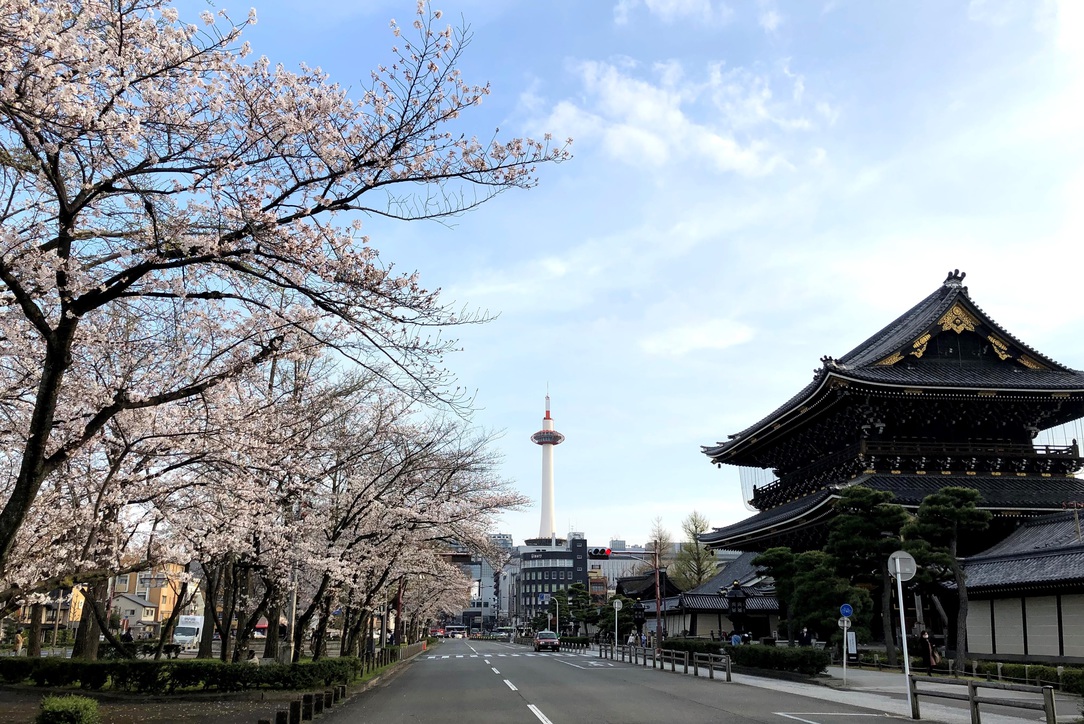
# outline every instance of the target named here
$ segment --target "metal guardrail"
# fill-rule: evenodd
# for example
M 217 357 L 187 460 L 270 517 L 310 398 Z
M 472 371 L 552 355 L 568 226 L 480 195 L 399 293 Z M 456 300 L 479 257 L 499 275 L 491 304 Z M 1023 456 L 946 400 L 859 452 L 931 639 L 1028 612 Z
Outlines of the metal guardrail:
M 1045 712 L 1046 724 L 1057 724 L 1054 691 L 1053 686 L 1041 686 L 1010 684 L 970 680 L 966 681 L 912 675 L 908 677 L 909 697 L 913 719 L 920 719 L 919 696 L 951 699 L 969 702 L 972 724 L 981 724 L 979 704 L 986 704 L 1041 711 Z M 1042 701 L 998 698 L 980 696 L 978 692 L 980 688 L 1029 693 L 1042 695 Z M 967 687 L 967 693 L 927 690 L 919 691 L 918 682 L 942 684 Z
M 676 673 L 680 664 L 682 674 L 689 674 L 690 662 L 692 665 L 693 675 L 699 677 L 700 667 L 707 667 L 709 679 L 715 679 L 715 671 L 725 671 L 725 681 L 732 682 L 731 658 L 724 654 L 694 653 L 682 651 L 648 648 L 636 646 L 610 644 L 599 646 L 599 658 L 622 661 L 635 665 L 647 666 L 650 659 L 652 668 L 665 670 L 668 663 L 671 672 Z

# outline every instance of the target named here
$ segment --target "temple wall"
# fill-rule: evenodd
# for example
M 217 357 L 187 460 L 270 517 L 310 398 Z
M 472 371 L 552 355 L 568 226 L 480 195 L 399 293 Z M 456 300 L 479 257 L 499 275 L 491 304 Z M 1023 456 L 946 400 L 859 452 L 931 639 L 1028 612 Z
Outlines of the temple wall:
M 1064 656 L 1084 657 L 1084 594 L 1068 594 L 1061 596 L 1062 608 L 1062 626 L 1064 641 Z
M 994 631 L 996 650 L 998 654 L 1024 654 L 1022 603 L 1020 598 L 994 600 L 993 608 Z
M 1027 634 L 1027 653 L 1031 655 L 1056 656 L 1060 655 L 1057 604 L 1057 597 L 1052 596 L 1025 598 Z
M 993 654 L 993 634 L 991 626 L 991 601 L 987 600 L 969 601 L 967 625 L 967 645 L 970 652 L 976 654 Z

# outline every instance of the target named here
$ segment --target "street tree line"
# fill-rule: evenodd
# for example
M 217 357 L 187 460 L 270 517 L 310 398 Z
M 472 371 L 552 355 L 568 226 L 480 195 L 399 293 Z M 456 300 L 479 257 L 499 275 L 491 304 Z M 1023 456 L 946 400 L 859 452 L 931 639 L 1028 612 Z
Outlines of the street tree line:
M 464 81 L 457 69 L 471 34 L 440 23 L 441 14 L 421 4 L 411 28 L 391 27 L 397 45 L 389 62 L 368 74 L 356 99 L 313 67 L 294 72 L 252 55 L 241 33 L 256 17 L 234 22 L 223 10 L 186 23 L 166 0 L 85 0 L 47 4 L 0 1 L 0 308 L 0 610 L 9 611 L 61 586 L 86 585 L 90 603 L 76 651 L 94 657 L 99 630 L 112 641 L 105 604 L 110 577 L 171 562 L 188 566 L 175 591 L 182 604 L 194 595 L 196 570 L 226 658 L 246 648 L 261 615 L 275 622 L 296 594 L 295 657 L 313 628 L 318 653 L 335 611 L 342 618 L 343 652 L 359 652 L 373 611 L 392 602 L 416 622 L 462 606 L 470 584 L 442 555 L 451 542 L 494 557 L 484 534 L 496 512 L 525 503 L 497 473 L 491 435 L 470 426 L 471 401 L 444 365 L 456 342 L 442 330 L 486 321 L 488 315 L 457 312 L 411 273 L 399 273 L 363 232 L 363 219 L 440 220 L 472 209 L 505 190 L 533 186 L 538 165 L 568 158 L 566 146 L 528 139 L 479 141 L 460 132 L 462 119 L 490 90 Z

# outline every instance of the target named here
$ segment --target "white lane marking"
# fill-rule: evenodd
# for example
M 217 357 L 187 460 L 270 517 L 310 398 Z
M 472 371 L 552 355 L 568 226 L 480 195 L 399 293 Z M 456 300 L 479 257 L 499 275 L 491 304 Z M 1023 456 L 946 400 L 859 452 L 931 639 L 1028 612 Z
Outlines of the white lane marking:
M 518 691 L 517 687 L 512 684 L 509 680 L 505 679 L 504 682 L 512 691 Z
M 532 704 L 527 706 L 537 718 L 544 724 L 552 724 L 551 720 L 550 720 L 534 705 Z
M 500 674 L 499 670 L 494 667 L 491 667 L 491 668 L 494 673 L 499 675 Z
M 486 659 L 484 663 L 488 665 L 491 665 L 491 661 L 487 659 Z
M 819 724 L 821 723 L 789 714 L 780 712 L 775 712 L 777 715 L 802 722 L 806 724 Z

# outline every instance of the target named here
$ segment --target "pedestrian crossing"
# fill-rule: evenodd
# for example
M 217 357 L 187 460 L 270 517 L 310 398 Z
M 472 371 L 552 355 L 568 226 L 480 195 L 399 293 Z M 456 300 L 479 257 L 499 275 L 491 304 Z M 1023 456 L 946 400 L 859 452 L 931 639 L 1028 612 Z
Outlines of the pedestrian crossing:
M 433 660 L 455 659 L 500 658 L 531 657 L 556 657 L 561 658 L 590 657 L 598 655 L 591 652 L 529 652 L 527 653 L 503 653 L 443 655 L 428 655 L 423 658 Z

